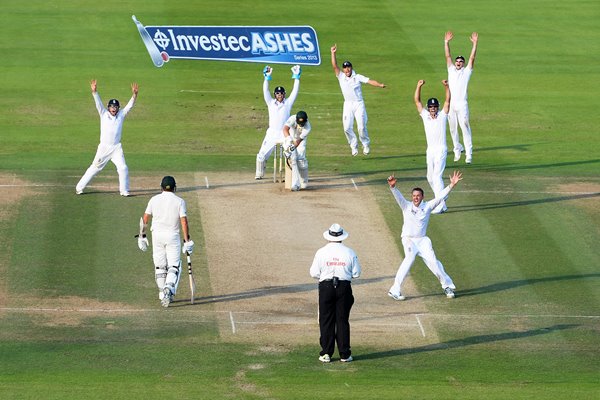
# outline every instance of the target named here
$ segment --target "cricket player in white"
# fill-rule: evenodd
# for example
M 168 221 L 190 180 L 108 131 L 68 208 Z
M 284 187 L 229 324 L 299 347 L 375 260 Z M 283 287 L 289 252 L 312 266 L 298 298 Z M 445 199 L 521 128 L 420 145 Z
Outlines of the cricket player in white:
M 444 197 L 439 195 L 444 188 L 443 173 L 445 168 L 447 155 L 446 134 L 446 123 L 450 102 L 450 93 L 447 80 L 441 81 L 445 88 L 445 100 L 442 112 L 439 112 L 439 101 L 435 98 L 430 98 L 427 102 L 427 111 L 423 108 L 420 97 L 421 91 L 421 87 L 425 84 L 425 80 L 419 80 L 414 95 L 414 101 L 417 109 L 423 121 L 426 136 L 427 146 L 426 156 L 427 164 L 427 179 L 436 197 Z M 439 205 L 434 211 L 434 213 L 441 213 L 447 211 L 446 202 L 442 200 Z
M 165 176 L 161 182 L 161 193 L 152 197 L 149 202 L 142 218 L 143 223 L 138 241 L 139 250 L 146 251 L 149 244 L 145 233 L 148 224 L 152 218 L 152 235 L 153 257 L 155 268 L 155 278 L 159 291 L 159 299 L 164 308 L 168 306 L 176 293 L 181 273 L 181 253 L 193 253 L 194 243 L 190 238 L 185 201 L 174 193 L 176 189 L 175 179 L 171 176 Z M 183 235 L 184 241 L 183 250 L 180 240 L 180 225 Z
M 381 88 L 385 88 L 385 84 L 376 81 L 355 72 L 350 61 L 344 61 L 342 65 L 342 70 L 338 67 L 336 55 L 337 49 L 337 45 L 331 46 L 331 63 L 335 74 L 339 82 L 344 99 L 343 112 L 343 126 L 345 135 L 351 149 L 352 156 L 358 155 L 358 141 L 354 129 L 354 122 L 355 118 L 360 140 L 363 147 L 363 154 L 367 156 L 370 152 L 370 140 L 367 128 L 367 121 L 368 119 L 365 104 L 363 99 L 361 85 L 365 83 Z
M 394 175 L 388 177 L 387 181 L 396 201 L 402 210 L 404 221 L 401 234 L 405 257 L 397 272 L 394 283 L 387 294 L 395 300 L 404 300 L 405 298 L 401 293 L 401 286 L 417 256 L 421 257 L 429 269 L 438 279 L 447 298 L 455 298 L 454 292 L 456 288 L 450 276 L 446 273 L 442 264 L 436 257 L 430 239 L 426 236 L 429 220 L 433 209 L 438 206 L 462 178 L 462 174 L 457 170 L 450 177 L 450 184 L 434 199 L 428 202 L 423 201 L 424 195 L 422 188 L 413 188 L 412 193 L 412 202 L 405 199 L 396 187 L 397 180 Z
M 467 100 L 468 85 L 473 69 L 474 65 L 478 39 L 478 34 L 474 31 L 470 37 L 472 44 L 472 48 L 468 63 L 466 67 L 464 66 L 465 60 L 464 56 L 459 56 L 453 61 L 450 53 L 449 42 L 453 37 L 453 33 L 449 30 L 445 35 L 444 41 L 445 45 L 445 55 L 448 71 L 448 79 L 452 100 L 450 107 L 448 120 L 453 143 L 454 159 L 455 162 L 459 161 L 463 150 L 465 151 L 465 162 L 469 165 L 472 161 L 472 154 L 473 150 L 471 129 L 469 119 L 469 110 Z M 459 124 L 463 134 L 464 148 L 461 144 L 458 129 Z
M 76 186 L 76 194 L 82 194 L 85 188 L 95 175 L 99 173 L 106 165 L 110 160 L 116 166 L 119 178 L 119 190 L 121 195 L 126 197 L 129 196 L 129 183 L 128 168 L 126 164 L 121 143 L 122 129 L 124 120 L 134 105 L 138 94 L 138 83 L 131 83 L 132 96 L 126 106 L 121 110 L 118 100 L 112 98 L 108 103 L 108 109 L 104 107 L 101 98 L 97 91 L 97 80 L 91 80 L 91 88 L 96 107 L 100 116 L 100 141 L 93 161 Z
M 256 170 L 255 179 L 261 179 L 264 177 L 266 164 L 274 148 L 277 143 L 283 143 L 284 140 L 282 130 L 284 124 L 290 115 L 293 104 L 298 94 L 300 82 L 301 68 L 298 64 L 291 68 L 294 84 L 290 96 L 286 99 L 286 92 L 283 87 L 277 86 L 274 91 L 275 98 L 271 97 L 269 89 L 269 82 L 272 78 L 273 67 L 267 66 L 263 69 L 264 80 L 263 85 L 263 94 L 265 102 L 268 108 L 269 118 L 269 126 L 259 151 L 256 157 Z
M 285 123 L 283 129 L 285 156 L 290 161 L 292 172 L 291 190 L 296 191 L 307 188 L 308 182 L 308 162 L 306 158 L 306 153 L 307 137 L 311 130 L 311 126 L 306 112 L 300 111 L 295 115 L 290 117 Z

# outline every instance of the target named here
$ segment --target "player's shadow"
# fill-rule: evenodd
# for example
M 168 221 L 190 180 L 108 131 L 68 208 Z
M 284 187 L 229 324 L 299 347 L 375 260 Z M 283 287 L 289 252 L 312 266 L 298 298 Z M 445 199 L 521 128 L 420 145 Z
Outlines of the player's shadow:
M 461 339 L 457 339 L 444 342 L 417 347 L 376 352 L 358 355 L 353 355 L 354 360 L 366 360 L 402 356 L 413 354 L 459 348 L 487 343 L 497 342 L 507 340 L 519 339 L 542 335 L 573 328 L 580 326 L 577 324 L 558 324 L 547 327 L 539 328 L 518 332 L 509 332 L 494 334 L 487 334 L 468 337 Z
M 528 200 L 524 200 L 509 202 L 496 203 L 452 206 L 446 213 L 455 213 L 475 211 L 495 209 L 533 205 L 566 201 L 586 199 L 600 197 L 600 192 L 593 193 L 586 193 L 562 196 Z
M 218 295 L 214 296 L 198 297 L 194 298 L 194 305 L 225 302 L 230 301 L 244 300 L 254 298 L 290 293 L 298 293 L 318 290 L 318 285 L 316 282 L 310 283 L 281 286 L 268 286 L 241 292 Z M 382 276 L 378 277 L 365 279 L 362 278 L 352 282 L 352 286 L 357 286 L 394 279 L 394 276 Z M 188 299 L 183 299 L 181 300 L 176 300 L 172 303 L 188 303 L 185 305 L 190 305 Z
M 600 278 L 600 273 L 592 273 L 588 274 L 577 274 L 528 279 L 523 279 L 511 281 L 501 282 L 475 288 L 461 290 L 457 292 L 457 296 L 463 297 L 503 291 L 529 285 L 533 285 L 541 283 L 562 281 L 569 280 L 587 279 Z

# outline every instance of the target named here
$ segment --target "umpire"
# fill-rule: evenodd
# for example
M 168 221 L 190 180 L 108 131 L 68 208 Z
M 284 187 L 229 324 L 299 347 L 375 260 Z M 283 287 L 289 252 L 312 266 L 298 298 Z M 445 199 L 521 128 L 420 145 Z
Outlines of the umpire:
M 324 363 L 330 362 L 333 355 L 336 341 L 341 362 L 351 362 L 350 330 L 349 319 L 350 311 L 354 302 L 351 285 L 351 279 L 360 277 L 361 267 L 356 254 L 352 249 L 342 244 L 349 234 L 338 224 L 334 224 L 322 234 L 329 243 L 317 251 L 310 269 L 310 276 L 319 280 L 319 317 L 321 350 L 319 360 Z

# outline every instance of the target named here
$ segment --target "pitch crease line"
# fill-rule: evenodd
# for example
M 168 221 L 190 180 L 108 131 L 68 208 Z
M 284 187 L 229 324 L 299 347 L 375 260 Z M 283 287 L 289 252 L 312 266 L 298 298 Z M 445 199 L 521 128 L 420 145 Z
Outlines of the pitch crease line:
M 351 178 L 351 181 L 356 191 L 357 189 L 358 191 L 358 188 L 353 178 Z
M 233 315 L 234 314 L 230 311 L 229 313 L 231 326 L 232 328 L 232 333 L 235 334 L 236 334 L 236 327 Z
M 417 321 L 419 327 L 422 335 L 424 337 L 426 337 L 425 331 L 423 326 L 420 320 L 419 315 L 420 314 L 415 314 L 415 317 Z

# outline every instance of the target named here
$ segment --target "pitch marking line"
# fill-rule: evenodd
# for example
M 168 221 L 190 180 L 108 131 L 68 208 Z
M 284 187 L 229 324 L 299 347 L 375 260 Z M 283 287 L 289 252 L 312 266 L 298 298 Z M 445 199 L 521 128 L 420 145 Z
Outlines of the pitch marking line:
M 210 187 L 209 183 L 208 178 L 206 175 L 205 178 L 206 188 L 209 189 Z
M 415 317 L 419 326 L 421 333 L 423 337 L 426 337 L 425 331 L 423 326 L 420 320 L 419 315 L 421 314 L 415 314 Z
M 232 329 L 232 333 L 235 334 L 236 334 L 236 327 L 232 311 L 229 311 L 230 321 Z
M 356 191 L 357 190 L 358 192 L 358 187 L 355 182 L 353 178 L 351 178 L 351 181 Z

